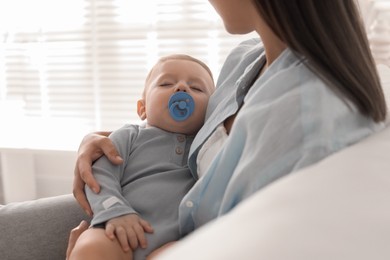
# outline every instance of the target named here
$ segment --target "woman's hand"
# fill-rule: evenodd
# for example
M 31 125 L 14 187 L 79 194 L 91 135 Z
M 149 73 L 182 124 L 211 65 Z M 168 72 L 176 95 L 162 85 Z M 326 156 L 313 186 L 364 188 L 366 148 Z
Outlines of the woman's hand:
M 113 240 L 117 238 L 123 250 L 126 252 L 130 249 L 135 250 L 139 245 L 142 249 L 147 247 L 147 241 L 145 237 L 145 232 L 149 233 L 153 233 L 153 228 L 148 222 L 141 218 L 136 214 L 128 214 L 109 220 L 106 224 L 105 230 L 107 237 Z
M 89 225 L 88 222 L 87 222 L 83 220 L 80 224 L 71 231 L 70 234 L 68 242 L 68 246 L 66 252 L 66 259 L 69 259 L 70 255 L 71 254 L 76 243 L 81 234 L 86 230 L 87 230 Z
M 85 195 L 84 188 L 85 184 L 97 193 L 100 191 L 100 187 L 92 173 L 92 163 L 104 154 L 113 164 L 121 164 L 123 161 L 108 136 L 112 132 L 97 132 L 86 135 L 83 139 L 80 145 L 74 172 L 73 191 L 74 196 L 80 205 L 89 216 L 92 216 L 92 211 Z

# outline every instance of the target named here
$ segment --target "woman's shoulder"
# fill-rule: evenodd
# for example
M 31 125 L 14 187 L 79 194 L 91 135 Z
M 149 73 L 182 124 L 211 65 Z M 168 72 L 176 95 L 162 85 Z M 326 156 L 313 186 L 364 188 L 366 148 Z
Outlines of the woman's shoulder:
M 238 45 L 233 51 L 236 49 L 250 49 L 254 47 L 254 46 L 258 46 L 260 44 L 262 46 L 263 46 L 261 41 L 260 38 L 252 38 L 244 40 L 243 41 L 238 44 Z
M 252 38 L 253 39 L 246 40 L 242 42 L 238 45 L 230 52 L 225 60 L 221 70 L 217 84 L 218 87 L 221 83 L 231 76 L 237 76 L 233 78 L 241 76 L 244 72 L 247 67 L 257 59 L 264 51 L 263 45 L 260 39 Z
M 246 56 L 251 54 L 254 53 L 258 54 L 258 53 L 263 51 L 263 44 L 259 38 L 252 38 L 243 41 L 236 46 L 227 56 L 227 60 L 240 58 L 241 59 Z

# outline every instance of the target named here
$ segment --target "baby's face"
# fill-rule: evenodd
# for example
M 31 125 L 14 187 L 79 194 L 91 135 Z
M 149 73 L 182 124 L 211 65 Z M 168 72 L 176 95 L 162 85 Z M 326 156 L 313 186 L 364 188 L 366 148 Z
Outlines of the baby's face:
M 200 129 L 204 122 L 205 114 L 209 98 L 214 91 L 214 85 L 213 80 L 207 71 L 199 64 L 193 61 L 177 59 L 161 62 L 155 66 L 146 85 L 145 95 L 144 99 L 145 105 L 145 112 L 148 125 L 160 128 L 167 131 L 186 134 L 194 134 Z M 193 113 L 185 121 L 175 121 L 171 116 L 169 112 L 168 103 L 171 96 L 177 91 L 182 91 L 192 96 L 195 106 Z

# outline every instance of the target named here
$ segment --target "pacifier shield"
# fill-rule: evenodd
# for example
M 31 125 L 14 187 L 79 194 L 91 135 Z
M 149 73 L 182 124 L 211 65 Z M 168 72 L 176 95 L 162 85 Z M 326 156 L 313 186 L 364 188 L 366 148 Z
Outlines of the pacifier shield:
M 176 121 L 183 121 L 185 120 L 193 113 L 195 104 L 193 99 L 190 95 L 185 92 L 177 92 L 171 96 L 168 103 L 168 106 L 171 117 Z

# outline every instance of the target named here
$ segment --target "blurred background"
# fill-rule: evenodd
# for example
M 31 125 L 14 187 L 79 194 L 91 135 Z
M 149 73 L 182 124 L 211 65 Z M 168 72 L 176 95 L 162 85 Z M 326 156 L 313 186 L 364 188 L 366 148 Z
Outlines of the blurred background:
M 185 53 L 195 56 L 208 64 L 212 70 L 216 81 L 221 66 L 228 52 L 241 41 L 255 35 L 233 36 L 227 34 L 220 19 L 207 0 L 151 0 L 145 1 L 125 0 L 4 0 L 0 2 L 0 193 L 0 204 L 70 193 L 72 189 L 73 170 L 78 146 L 83 136 L 92 131 L 116 129 L 126 123 L 139 123 L 135 104 L 140 96 L 147 72 L 160 56 L 175 53 Z M 390 0 L 359 0 L 372 49 L 378 63 L 390 65 Z

